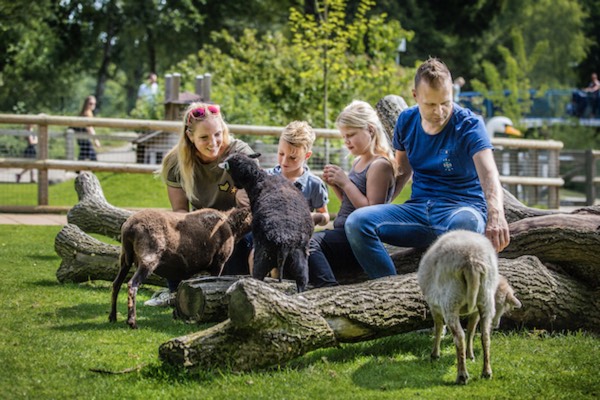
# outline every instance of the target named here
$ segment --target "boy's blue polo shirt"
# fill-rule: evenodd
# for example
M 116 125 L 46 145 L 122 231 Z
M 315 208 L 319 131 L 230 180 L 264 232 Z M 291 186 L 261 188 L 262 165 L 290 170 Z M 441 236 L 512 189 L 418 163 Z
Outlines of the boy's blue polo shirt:
M 294 183 L 303 194 L 307 200 L 311 211 L 313 211 L 326 205 L 329 201 L 327 188 L 322 180 L 311 172 L 308 166 L 304 165 L 304 172 Z M 274 175 L 281 175 L 281 165 L 266 170 L 267 173 Z

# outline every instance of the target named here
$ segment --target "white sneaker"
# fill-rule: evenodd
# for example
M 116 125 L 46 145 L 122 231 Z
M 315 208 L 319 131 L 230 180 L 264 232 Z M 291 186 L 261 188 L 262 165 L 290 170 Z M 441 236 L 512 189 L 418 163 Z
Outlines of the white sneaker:
M 166 289 L 155 292 L 150 299 L 144 302 L 144 306 L 163 307 L 167 307 L 175 303 L 175 293 L 170 293 L 168 289 Z

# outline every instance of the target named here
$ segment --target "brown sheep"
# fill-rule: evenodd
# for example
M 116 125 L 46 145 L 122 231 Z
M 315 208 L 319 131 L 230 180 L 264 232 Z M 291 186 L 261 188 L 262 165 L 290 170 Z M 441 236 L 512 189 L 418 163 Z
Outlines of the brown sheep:
M 232 209 L 226 212 L 210 209 L 203 209 L 187 213 L 179 213 L 148 209 L 136 213 L 127 219 L 121 228 L 122 246 L 120 261 L 120 270 L 113 283 L 111 312 L 109 316 L 109 322 L 115 322 L 118 293 L 131 267 L 135 264 L 137 269 L 128 284 L 128 317 L 127 322 L 131 328 L 137 328 L 136 317 L 136 296 L 138 288 L 149 275 L 154 273 L 169 280 L 176 281 L 186 279 L 204 270 L 214 275 L 220 274 L 225 263 L 232 254 L 235 243 L 250 231 L 251 213 L 248 207 Z

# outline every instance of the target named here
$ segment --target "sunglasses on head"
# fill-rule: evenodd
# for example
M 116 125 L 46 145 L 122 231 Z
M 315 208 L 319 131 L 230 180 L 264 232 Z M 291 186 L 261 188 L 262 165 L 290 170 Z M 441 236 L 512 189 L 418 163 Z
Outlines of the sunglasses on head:
M 189 125 L 192 120 L 204 120 L 208 114 L 215 115 L 219 114 L 220 110 L 219 105 L 206 105 L 208 106 L 203 106 L 193 109 L 188 113 L 188 117 L 187 124 Z

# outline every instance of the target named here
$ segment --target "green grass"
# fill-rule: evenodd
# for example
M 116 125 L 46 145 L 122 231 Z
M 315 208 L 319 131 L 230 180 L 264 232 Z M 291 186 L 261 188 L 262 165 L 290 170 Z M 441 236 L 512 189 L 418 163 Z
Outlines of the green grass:
M 433 363 L 428 360 L 432 338 L 426 333 L 413 333 L 311 352 L 276 370 L 239 374 L 232 374 L 225 371 L 207 371 L 192 374 L 161 365 L 157 355 L 159 345 L 170 339 L 207 327 L 186 324 L 172 319 L 170 309 L 145 307 L 141 303 L 150 297 L 154 287 L 142 288 L 139 295 L 138 320 L 141 329 L 131 331 L 124 322 L 126 306 L 124 292 L 120 292 L 118 324 L 108 324 L 110 282 L 89 282 L 81 284 L 59 284 L 54 275 L 61 261 L 53 249 L 54 239 L 61 226 L 0 226 L 0 303 L 3 307 L 0 329 L 0 398 L 13 399 L 118 399 L 200 398 L 207 399 L 387 399 L 422 398 L 426 399 L 471 398 L 584 399 L 600 396 L 597 362 L 600 358 L 600 339 L 585 333 L 548 334 L 528 331 L 494 333 L 492 340 L 492 363 L 495 378 L 488 381 L 478 378 L 481 370 L 480 344 L 476 343 L 477 362 L 467 362 L 472 379 L 466 387 L 453 386 L 456 371 L 453 342 L 449 336 L 444 339 L 441 360 Z M 99 374 L 90 369 L 118 371 L 140 365 L 140 371 L 118 375 Z

